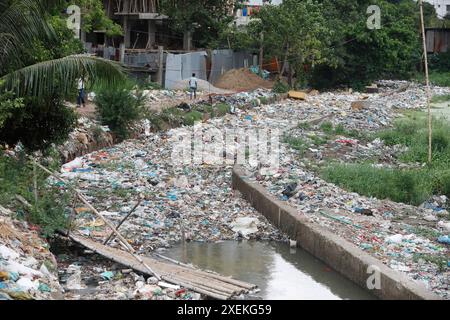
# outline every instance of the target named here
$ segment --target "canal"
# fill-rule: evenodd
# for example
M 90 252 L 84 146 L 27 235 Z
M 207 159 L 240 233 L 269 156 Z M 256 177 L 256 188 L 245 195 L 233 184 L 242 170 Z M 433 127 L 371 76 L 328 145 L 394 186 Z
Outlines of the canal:
M 167 256 L 185 263 L 191 263 L 200 268 L 214 271 L 227 276 L 232 276 L 237 279 L 258 285 L 260 291 L 257 295 L 264 299 L 306 300 L 319 299 L 329 300 L 344 299 L 359 299 L 364 300 L 377 298 L 342 276 L 305 251 L 298 248 L 290 248 L 288 244 L 275 242 L 239 241 L 225 241 L 217 243 L 207 243 L 191 242 L 178 245 L 163 253 Z

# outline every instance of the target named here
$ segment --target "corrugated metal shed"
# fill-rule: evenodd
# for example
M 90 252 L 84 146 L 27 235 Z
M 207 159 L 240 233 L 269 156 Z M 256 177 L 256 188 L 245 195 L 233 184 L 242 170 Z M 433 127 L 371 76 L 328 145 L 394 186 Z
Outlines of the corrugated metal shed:
M 426 28 L 427 51 L 431 53 L 438 53 L 445 52 L 449 51 L 450 43 L 450 28 Z

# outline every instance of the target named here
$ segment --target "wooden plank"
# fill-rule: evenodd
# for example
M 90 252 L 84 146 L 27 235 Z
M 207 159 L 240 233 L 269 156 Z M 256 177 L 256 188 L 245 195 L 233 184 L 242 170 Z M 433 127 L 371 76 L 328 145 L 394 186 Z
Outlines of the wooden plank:
M 153 270 L 159 274 L 161 279 L 168 282 L 179 285 L 191 290 L 208 296 L 217 299 L 229 299 L 242 293 L 247 293 L 252 289 L 256 288 L 256 286 L 248 283 L 236 280 L 200 270 L 169 262 L 163 262 L 149 257 L 141 256 L 140 259 Z M 107 258 L 145 274 L 151 274 L 143 264 L 137 262 L 131 253 L 107 246 L 77 234 L 71 233 L 68 235 L 72 240 L 101 255 Z

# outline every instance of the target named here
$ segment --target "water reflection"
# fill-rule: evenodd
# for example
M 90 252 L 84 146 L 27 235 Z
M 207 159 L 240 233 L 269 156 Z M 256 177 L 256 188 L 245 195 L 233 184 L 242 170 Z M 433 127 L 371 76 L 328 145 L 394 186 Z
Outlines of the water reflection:
M 203 243 L 193 242 L 179 245 L 164 253 L 165 255 L 186 263 L 191 263 L 201 268 L 212 270 L 228 276 L 255 284 L 261 289 L 260 296 L 266 299 L 290 299 L 295 300 L 322 299 L 375 299 L 370 294 L 329 268 L 324 264 L 303 250 L 290 248 L 287 244 L 271 242 L 242 241 L 244 242 L 227 241 L 218 243 Z

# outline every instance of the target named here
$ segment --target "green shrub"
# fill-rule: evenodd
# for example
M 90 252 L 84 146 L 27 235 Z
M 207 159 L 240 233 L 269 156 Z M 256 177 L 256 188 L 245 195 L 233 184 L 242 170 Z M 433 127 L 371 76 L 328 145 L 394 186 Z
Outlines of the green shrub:
M 214 116 L 223 116 L 228 113 L 230 112 L 230 107 L 228 104 L 224 103 L 219 103 L 214 106 Z
M 203 116 L 203 114 L 198 111 L 197 111 L 194 110 L 187 113 L 183 116 L 183 124 L 189 126 L 191 126 L 195 124 L 195 122 L 200 121 L 202 120 Z
M 123 85 L 116 88 L 100 88 L 96 95 L 95 101 L 101 122 L 106 125 L 116 134 L 119 139 L 123 139 L 129 137 L 129 126 L 135 121 L 140 119 L 143 115 L 143 107 L 144 99 L 141 92 L 138 90 L 131 90 L 130 85 Z
M 342 126 L 344 125 L 340 123 L 335 127 L 334 132 L 337 135 L 348 135 L 346 130 L 344 126 Z
M 327 121 L 325 122 L 324 122 L 320 125 L 320 129 L 325 133 L 330 134 L 333 132 L 333 124 L 331 122 Z
M 287 93 L 290 89 L 289 85 L 286 82 L 279 80 L 274 83 L 272 90 L 275 93 Z
M 429 64 L 430 70 L 434 71 L 443 72 L 450 72 L 450 52 L 441 53 L 438 53 L 430 55 L 429 62 Z
M 39 99 L 31 97 L 24 98 L 22 107 L 13 108 L 9 110 L 10 114 L 4 121 L 0 129 L 0 143 L 6 143 L 10 145 L 14 145 L 21 142 L 27 150 L 31 151 L 48 149 L 52 143 L 58 144 L 63 142 L 67 139 L 69 134 L 75 127 L 77 117 L 75 112 L 66 106 L 58 95 L 53 95 Z
M 40 169 L 36 169 L 36 178 L 38 194 L 38 201 L 35 203 L 34 190 L 34 180 L 33 167 L 31 162 L 27 160 L 24 153 L 19 154 L 18 159 L 5 155 L 0 152 L 0 204 L 7 207 L 13 205 L 18 209 L 15 199 L 16 194 L 22 196 L 32 207 L 23 207 L 20 211 L 27 212 L 21 216 L 32 223 L 39 225 L 44 236 L 52 236 L 57 229 L 63 229 L 67 227 L 67 218 L 66 211 L 70 197 L 70 192 L 66 191 L 62 191 L 55 187 L 48 186 L 47 181 L 48 175 Z M 50 162 L 44 164 L 54 170 L 61 165 L 59 158 L 52 158 L 54 159 Z
M 283 142 L 289 144 L 289 146 L 293 149 L 300 151 L 302 154 L 307 148 L 307 144 L 302 138 L 290 136 L 284 136 L 283 138 Z

